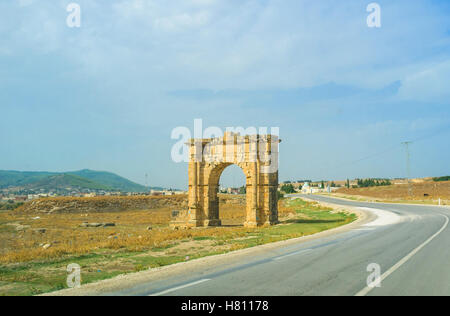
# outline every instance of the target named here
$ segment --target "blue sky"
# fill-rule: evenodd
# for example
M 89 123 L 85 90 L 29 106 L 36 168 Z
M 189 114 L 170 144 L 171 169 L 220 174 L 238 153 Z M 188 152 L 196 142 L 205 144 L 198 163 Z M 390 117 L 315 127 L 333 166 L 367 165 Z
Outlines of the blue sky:
M 170 154 L 174 141 L 170 137 L 172 129 L 178 126 L 193 128 L 193 119 L 202 118 L 205 126 L 279 127 L 283 142 L 280 148 L 280 180 L 297 179 L 341 179 L 359 177 L 401 177 L 406 175 L 405 153 L 400 144 L 404 140 L 418 140 L 412 147 L 412 175 L 417 177 L 450 174 L 450 2 L 446 0 L 410 1 L 378 1 L 382 10 L 382 28 L 368 28 L 366 7 L 372 1 L 227 0 L 116 0 L 78 0 L 82 10 L 81 28 L 68 28 L 66 6 L 73 1 L 53 0 L 17 0 L 0 2 L 0 169 L 64 171 L 86 168 L 111 171 L 144 184 L 146 172 L 152 185 L 185 188 L 187 181 L 187 165 L 173 163 Z M 228 174 L 226 182 L 232 184 L 239 175 Z

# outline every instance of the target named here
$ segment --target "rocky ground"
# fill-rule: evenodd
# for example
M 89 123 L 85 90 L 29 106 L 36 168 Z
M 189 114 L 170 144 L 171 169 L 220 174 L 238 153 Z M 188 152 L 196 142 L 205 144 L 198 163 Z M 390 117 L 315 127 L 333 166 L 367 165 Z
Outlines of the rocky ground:
M 60 198 L 48 198 L 32 201 L 25 204 L 16 211 L 20 213 L 45 213 L 49 214 L 53 213 L 57 214 L 68 213 L 81 213 L 120 212 L 134 210 L 148 210 L 164 208 L 183 209 L 187 207 L 187 195 L 178 195 L 176 196 L 160 197 L 148 196 L 114 197 L 103 197 L 81 198 L 64 197 Z

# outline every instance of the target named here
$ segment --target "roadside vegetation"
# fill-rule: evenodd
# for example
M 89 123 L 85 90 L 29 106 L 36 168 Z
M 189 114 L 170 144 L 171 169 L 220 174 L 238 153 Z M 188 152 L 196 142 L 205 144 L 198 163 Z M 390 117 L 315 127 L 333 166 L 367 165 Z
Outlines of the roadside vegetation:
M 11 200 L 6 203 L 0 203 L 0 211 L 3 211 L 14 210 L 20 207 L 24 204 L 23 202 L 19 202 L 17 203 Z
M 295 187 L 291 184 L 284 184 L 283 186 L 282 184 L 281 191 L 287 194 L 292 194 L 296 192 L 295 189 Z
M 169 229 L 170 209 L 162 209 L 106 213 L 72 214 L 35 214 L 11 212 L 0 212 L 0 295 L 33 295 L 57 290 L 65 288 L 67 275 L 66 268 L 69 263 L 77 263 L 82 267 L 82 284 L 113 277 L 121 274 L 135 272 L 189 260 L 288 239 L 309 235 L 350 223 L 356 219 L 355 215 L 335 211 L 298 199 L 283 199 L 279 201 L 280 225 L 262 228 L 246 228 L 241 225 L 245 217 L 245 203 L 239 203 L 234 200 L 232 204 L 221 205 L 221 217 L 224 222 L 225 227 L 201 229 L 175 230 Z M 116 226 L 91 228 L 79 227 L 84 222 L 114 222 Z
M 358 187 L 362 188 L 373 187 L 384 186 L 388 186 L 392 185 L 391 181 L 388 179 L 357 179 Z
M 450 176 L 445 176 L 443 177 L 439 177 L 433 178 L 433 181 L 437 182 L 450 181 Z

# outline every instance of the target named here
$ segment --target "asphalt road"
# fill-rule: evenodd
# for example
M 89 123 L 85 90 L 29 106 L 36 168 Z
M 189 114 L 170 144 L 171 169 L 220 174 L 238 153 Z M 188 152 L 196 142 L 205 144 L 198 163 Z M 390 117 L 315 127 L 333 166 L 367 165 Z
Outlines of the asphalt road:
M 290 296 L 309 295 L 395 295 L 450 295 L 450 228 L 447 224 L 450 216 L 450 209 L 428 206 L 389 204 L 377 204 L 347 201 L 318 196 L 308 196 L 309 198 L 341 205 L 348 205 L 373 209 L 378 218 L 373 222 L 350 231 L 316 240 L 291 245 L 272 251 L 251 256 L 239 263 L 232 265 L 218 265 L 206 271 L 187 272 L 183 278 L 167 279 L 126 289 L 107 295 L 130 295 L 211 296 L 271 296 L 286 295 Z M 382 282 L 379 288 L 367 288 L 367 279 L 373 271 L 367 272 L 369 264 L 377 264 L 381 268 Z

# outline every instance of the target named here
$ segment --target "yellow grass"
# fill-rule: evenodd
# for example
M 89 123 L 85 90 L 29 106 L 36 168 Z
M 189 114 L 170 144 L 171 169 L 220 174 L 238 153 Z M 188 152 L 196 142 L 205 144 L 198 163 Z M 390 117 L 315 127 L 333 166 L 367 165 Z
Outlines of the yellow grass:
M 397 200 L 400 201 L 423 202 L 434 204 L 440 199 L 443 204 L 448 205 L 450 201 L 450 181 L 440 182 L 436 182 L 429 180 L 411 184 L 411 192 L 410 187 L 407 183 L 403 184 L 397 184 L 389 186 L 385 186 L 364 188 L 340 188 L 336 193 L 346 196 L 354 196 L 358 198 L 368 198 L 381 201 L 393 201 Z
M 282 224 L 266 228 L 246 228 L 241 225 L 245 219 L 245 200 L 237 201 L 233 198 L 233 202 L 221 199 L 220 216 L 226 227 L 193 229 L 187 230 L 171 230 L 169 226 L 171 208 L 162 208 L 149 210 L 116 212 L 61 214 L 35 214 L 28 212 L 0 212 L 0 295 L 27 295 L 43 293 L 64 288 L 67 276 L 66 265 L 75 262 L 82 267 L 83 284 L 111 277 L 123 273 L 134 272 L 184 261 L 187 257 L 193 259 L 292 238 L 300 237 L 349 223 L 354 220 L 354 216 L 331 212 L 315 204 L 297 200 L 284 200 L 279 203 L 279 213 Z M 79 226 L 84 222 L 95 223 L 115 222 L 116 227 L 94 228 L 83 228 Z M 36 231 L 37 228 L 47 228 L 46 233 L 42 234 Z M 23 225 L 24 231 L 16 231 L 17 225 Z M 51 244 L 51 248 L 43 249 L 43 244 Z M 152 230 L 147 230 L 148 226 L 152 226 Z
M 230 235 L 237 237 L 245 235 L 250 229 L 231 226 L 242 225 L 245 219 L 245 198 L 242 197 L 243 201 L 238 204 L 221 203 L 220 210 L 220 216 L 225 225 L 230 225 L 230 227 L 173 231 L 168 226 L 170 220 L 171 208 L 139 211 L 111 212 L 76 214 L 40 214 L 25 212 L 10 212 L 0 213 L 0 237 L 2 241 L 0 251 L 0 263 L 10 263 L 25 262 L 40 259 L 49 259 L 62 257 L 66 255 L 79 255 L 101 250 L 114 250 L 125 249 L 129 251 L 141 251 L 157 247 L 163 247 L 169 245 L 174 241 L 188 238 L 212 236 L 225 236 Z M 83 222 L 96 223 L 115 223 L 116 227 L 85 228 L 79 227 Z M 23 231 L 15 231 L 14 224 L 27 225 L 31 227 Z M 280 204 L 280 217 L 293 212 Z M 48 231 L 42 234 L 34 230 L 40 228 L 44 228 Z M 59 200 L 69 201 L 78 200 L 70 198 L 63 198 Z M 47 244 L 52 245 L 47 250 L 42 247 Z M 152 230 L 147 230 L 150 225 Z M 34 219 L 37 215 L 40 219 Z

